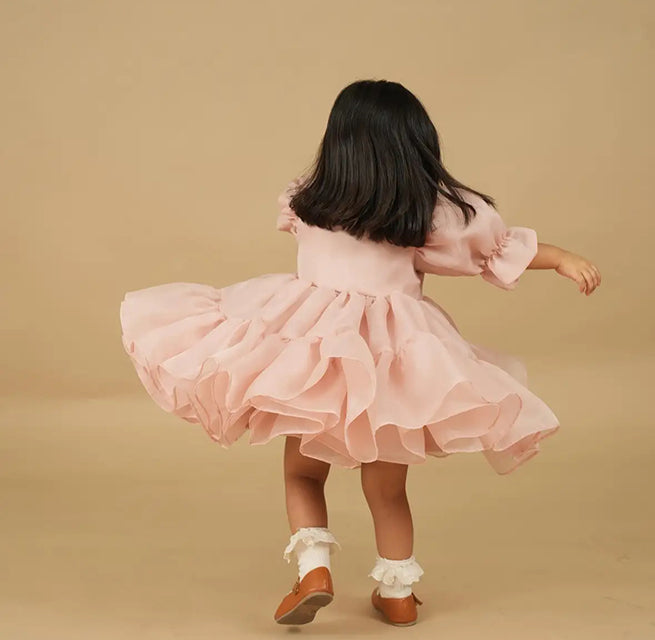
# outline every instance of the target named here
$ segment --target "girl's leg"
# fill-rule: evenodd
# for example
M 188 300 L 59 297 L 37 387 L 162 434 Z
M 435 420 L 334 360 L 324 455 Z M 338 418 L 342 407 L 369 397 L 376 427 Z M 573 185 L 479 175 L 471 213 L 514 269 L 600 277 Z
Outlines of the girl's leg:
M 361 481 L 364 494 L 373 518 L 378 552 L 380 556 L 391 559 L 405 559 L 413 554 L 413 522 L 406 492 L 407 465 L 377 461 L 370 463 L 362 463 L 361 468 Z
M 406 493 L 406 481 L 408 466 L 381 461 L 361 464 L 361 480 L 364 494 L 373 518 L 378 554 L 374 568 L 369 575 L 379 582 L 378 593 L 384 598 L 405 598 L 412 595 L 411 584 L 417 581 L 424 572 L 413 556 L 413 524 L 411 512 Z
M 299 452 L 300 438 L 294 437 L 286 437 L 284 457 L 284 470 L 287 516 L 292 533 L 303 527 L 327 527 L 328 519 L 324 490 L 330 467 L 328 463 L 304 456 Z
M 321 566 L 330 568 L 330 555 L 340 546 L 327 527 L 328 519 L 324 488 L 331 467 L 328 463 L 304 456 L 299 452 L 300 438 L 287 436 L 285 444 L 284 469 L 286 505 L 288 520 L 292 535 L 284 553 L 284 558 L 290 562 L 291 552 L 295 553 L 298 564 L 298 576 L 301 581 L 309 571 Z

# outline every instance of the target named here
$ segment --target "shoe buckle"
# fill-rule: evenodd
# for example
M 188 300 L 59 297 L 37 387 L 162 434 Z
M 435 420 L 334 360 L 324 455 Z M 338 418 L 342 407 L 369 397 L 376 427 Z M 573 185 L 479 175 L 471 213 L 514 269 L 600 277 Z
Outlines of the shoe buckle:
M 423 603 L 413 592 L 412 594 L 413 598 L 416 603 L 420 605 L 424 604 Z
M 300 588 L 300 581 L 301 580 L 297 579 L 293 586 L 292 591 L 295 595 L 296 594 L 299 592 Z

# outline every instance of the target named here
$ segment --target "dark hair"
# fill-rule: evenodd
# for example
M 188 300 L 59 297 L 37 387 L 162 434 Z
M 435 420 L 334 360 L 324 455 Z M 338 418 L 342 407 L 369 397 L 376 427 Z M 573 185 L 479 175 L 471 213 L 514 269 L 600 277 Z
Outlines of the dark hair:
M 360 80 L 350 84 L 340 91 L 330 112 L 327 126 L 312 168 L 290 199 L 290 206 L 305 223 L 327 229 L 340 228 L 352 235 L 403 246 L 424 246 L 428 232 L 433 231 L 433 216 L 438 196 L 446 199 L 461 209 L 466 225 L 476 214 L 474 207 L 463 199 L 457 191 L 463 189 L 479 196 L 490 205 L 495 204 L 491 197 L 465 186 L 450 175 L 442 163 L 438 134 L 422 103 L 400 83 L 383 80 Z

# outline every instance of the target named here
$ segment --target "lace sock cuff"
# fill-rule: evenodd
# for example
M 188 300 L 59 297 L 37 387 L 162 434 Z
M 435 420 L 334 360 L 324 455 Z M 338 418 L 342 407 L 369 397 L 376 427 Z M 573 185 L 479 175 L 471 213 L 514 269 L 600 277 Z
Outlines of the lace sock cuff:
M 372 570 L 368 575 L 378 581 L 386 585 L 399 584 L 407 586 L 418 581 L 424 572 L 413 555 L 406 559 L 400 560 L 393 560 L 381 557 L 378 555 L 374 566 Z
M 319 543 L 327 543 L 331 556 L 336 550 L 341 548 L 339 543 L 331 532 L 326 527 L 305 527 L 299 529 L 291 536 L 288 544 L 283 553 L 283 557 L 287 562 L 291 562 L 291 553 L 295 551 L 298 545 L 310 546 Z

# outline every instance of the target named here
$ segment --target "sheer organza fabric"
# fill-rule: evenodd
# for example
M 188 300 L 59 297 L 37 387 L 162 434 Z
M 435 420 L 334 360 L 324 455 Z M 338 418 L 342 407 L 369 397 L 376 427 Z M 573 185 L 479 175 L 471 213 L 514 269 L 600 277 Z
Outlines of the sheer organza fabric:
M 161 408 L 191 423 L 200 423 L 212 438 L 227 448 L 247 432 L 250 444 L 264 444 L 283 434 L 301 438 L 300 451 L 307 456 L 350 468 L 376 460 L 412 464 L 458 452 L 482 452 L 496 473 L 507 474 L 538 453 L 540 440 L 556 432 L 560 424 L 551 409 L 528 388 L 525 368 L 519 359 L 466 341 L 440 304 L 422 294 L 424 274 L 480 276 L 500 289 L 512 290 L 538 250 L 536 231 L 523 227 L 507 227 L 497 211 L 476 196 L 463 192 L 476 209 L 477 215 L 467 227 L 453 206 L 441 202 L 435 209 L 436 228 L 423 247 L 401 247 L 354 238 L 341 230 L 331 231 L 306 225 L 288 205 L 297 179 L 280 195 L 277 228 L 293 235 L 298 243 L 297 270 L 293 273 L 268 273 L 220 288 L 207 284 L 184 282 L 166 283 L 126 293 L 120 311 L 123 344 L 145 389 Z

